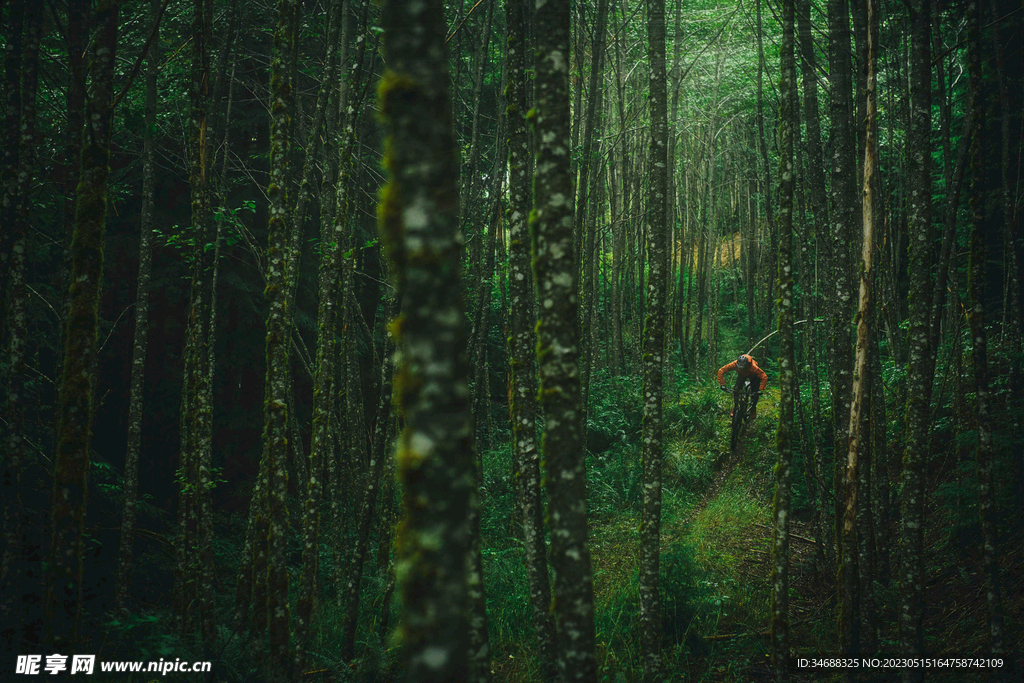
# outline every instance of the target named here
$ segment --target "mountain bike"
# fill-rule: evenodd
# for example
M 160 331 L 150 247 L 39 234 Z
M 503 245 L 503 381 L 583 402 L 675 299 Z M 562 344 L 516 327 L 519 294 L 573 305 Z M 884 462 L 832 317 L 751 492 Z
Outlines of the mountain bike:
M 721 390 L 733 394 L 734 403 L 732 415 L 730 451 L 735 452 L 741 434 L 752 413 L 754 405 L 753 397 L 757 392 L 753 382 L 745 382 L 742 386 L 731 391 L 723 386 Z

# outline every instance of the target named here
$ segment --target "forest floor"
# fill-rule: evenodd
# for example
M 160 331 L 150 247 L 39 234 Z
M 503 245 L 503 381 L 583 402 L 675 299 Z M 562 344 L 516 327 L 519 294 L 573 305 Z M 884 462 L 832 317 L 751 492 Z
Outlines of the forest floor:
M 665 680 L 725 683 L 772 681 L 770 625 L 772 518 L 779 390 L 769 387 L 738 454 L 728 453 L 729 397 L 707 385 L 691 384 L 665 400 L 670 431 L 666 436 L 661 537 L 661 581 Z M 593 495 L 590 545 L 594 567 L 598 660 L 602 682 L 627 683 L 639 680 L 638 593 L 639 517 L 637 501 L 640 458 L 638 447 L 588 462 L 589 485 L 599 493 L 606 488 L 633 492 L 628 504 L 609 509 L 601 495 Z M 933 606 L 925 630 L 934 652 L 985 652 L 985 607 L 979 563 L 952 552 L 940 552 L 949 529 L 935 523 L 925 544 L 929 546 L 927 601 Z M 795 481 L 790 531 L 790 626 L 793 657 L 835 657 L 837 605 L 832 570 L 819 570 L 803 481 Z M 871 652 L 897 653 L 895 638 L 896 581 L 885 587 L 875 583 L 879 637 Z M 496 656 L 496 680 L 534 680 L 529 648 L 503 660 Z M 1019 577 L 1024 558 L 1020 537 L 1007 539 L 1004 575 Z M 993 681 L 985 672 L 931 671 L 928 680 Z M 839 681 L 838 671 L 791 675 L 793 681 Z M 1020 582 L 1008 586 L 1006 609 L 1021 612 Z M 894 681 L 895 671 L 861 671 L 863 681 Z M 794 462 L 794 479 L 803 477 L 803 464 Z

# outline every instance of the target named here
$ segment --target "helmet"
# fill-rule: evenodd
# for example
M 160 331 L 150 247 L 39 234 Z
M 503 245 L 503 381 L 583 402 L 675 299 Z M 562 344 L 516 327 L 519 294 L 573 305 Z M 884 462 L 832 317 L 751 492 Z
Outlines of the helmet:
M 747 354 L 742 354 L 737 358 L 736 363 L 739 368 L 745 368 L 751 363 L 751 359 Z

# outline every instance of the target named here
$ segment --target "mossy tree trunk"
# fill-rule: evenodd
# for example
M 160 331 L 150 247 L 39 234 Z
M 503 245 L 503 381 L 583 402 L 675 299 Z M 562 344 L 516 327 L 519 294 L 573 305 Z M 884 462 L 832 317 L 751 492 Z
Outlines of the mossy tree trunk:
M 403 487 L 404 518 L 397 539 L 398 570 L 405 604 L 401 634 L 407 677 L 412 681 L 468 680 L 469 623 L 468 562 L 471 542 L 470 507 L 476 504 L 471 412 L 466 351 L 467 334 L 460 280 L 458 153 L 455 142 L 445 43 L 445 26 L 442 0 L 415 2 L 388 0 L 383 3 L 384 49 L 388 69 L 379 86 L 379 105 L 388 130 L 386 165 L 389 177 L 377 211 L 382 239 L 395 270 L 401 314 L 393 325 L 402 356 L 396 387 L 398 403 L 406 422 L 399 446 L 398 475 Z
M 80 180 L 77 189 L 75 224 L 71 247 L 71 276 L 62 373 L 58 401 L 58 429 L 53 488 L 50 504 L 50 541 L 45 589 L 45 641 L 54 652 L 73 649 L 78 638 L 84 555 L 83 529 L 87 504 L 87 479 L 89 470 L 98 309 L 102 281 L 111 119 L 112 115 L 114 65 L 120 4 L 117 0 L 99 0 L 94 9 L 94 23 L 97 27 L 89 57 L 88 122 L 83 135 Z
M 651 122 L 650 163 L 651 172 L 646 213 L 650 272 L 647 284 L 647 317 L 645 321 L 643 361 L 642 477 L 643 485 L 639 569 L 640 621 L 642 644 L 643 676 L 646 681 L 653 683 L 661 674 L 661 610 L 659 586 L 662 468 L 664 445 L 663 404 L 664 392 L 665 301 L 666 294 L 668 158 L 665 7 L 665 0 L 647 0 L 648 62 L 650 66 L 649 98 Z
M 985 224 L 989 220 L 986 194 L 989 189 L 987 185 L 984 136 L 987 100 L 982 70 L 981 21 L 986 15 L 983 0 L 972 0 L 967 7 L 968 37 L 968 70 L 979 134 L 972 138 L 970 156 L 971 181 L 970 186 L 971 234 L 968 282 L 971 306 L 967 316 L 973 341 L 972 358 L 976 396 L 976 415 L 978 438 L 977 461 L 982 557 L 987 609 L 990 650 L 993 655 L 1002 655 L 1006 650 L 1000 580 L 993 469 L 994 457 L 992 434 L 991 398 L 987 362 L 987 333 L 984 323 L 987 249 L 986 245 Z
M 924 580 L 923 543 L 925 481 L 931 424 L 929 411 L 935 356 L 929 337 L 930 323 L 932 229 L 931 224 L 931 117 L 930 0 L 916 0 L 908 4 L 911 28 L 910 71 L 910 119 L 907 137 L 908 159 L 908 277 L 910 281 L 908 296 L 909 323 L 907 369 L 906 447 L 903 456 L 901 518 L 902 567 L 900 574 L 900 645 L 902 654 L 909 657 L 919 656 L 923 650 L 923 618 Z M 921 680 L 921 670 L 905 669 L 903 681 Z
M 212 411 L 212 372 L 210 348 L 212 340 L 213 257 L 216 249 L 207 249 L 210 232 L 210 196 L 208 138 L 210 51 L 212 40 L 212 3 L 208 0 L 195 0 L 193 7 L 192 32 L 192 58 L 189 93 L 190 101 L 190 129 L 189 146 L 192 234 L 193 241 L 190 304 L 184 353 L 184 377 L 181 407 L 181 457 L 178 470 L 181 487 L 178 509 L 179 533 L 175 582 L 175 611 L 179 618 L 182 635 L 190 635 L 194 628 L 194 615 L 197 610 L 204 648 L 211 646 L 214 635 L 211 573 L 212 553 L 210 530 L 211 491 L 210 468 L 213 432 Z
M 829 204 L 830 233 L 829 268 L 833 287 L 827 292 L 829 328 L 828 348 L 830 372 L 833 436 L 834 522 L 836 526 L 837 564 L 841 562 L 839 541 L 843 499 L 842 485 L 845 469 L 844 456 L 847 449 L 847 419 L 850 410 L 852 355 L 849 330 L 852 312 L 852 298 L 850 245 L 853 239 L 857 205 L 855 173 L 857 168 L 852 97 L 850 13 L 848 0 L 828 0 L 829 42 L 829 69 L 831 85 L 831 182 Z
M 538 342 L 537 347 L 540 382 L 540 399 L 546 420 L 542 446 L 551 530 L 551 560 L 554 571 L 553 611 L 556 627 L 560 674 L 568 681 L 596 681 L 593 581 L 587 537 L 585 465 L 580 420 L 579 344 L 577 318 L 579 304 L 573 241 L 573 191 L 571 169 L 569 98 L 570 1 L 551 0 L 537 7 L 535 18 L 536 41 L 535 70 L 536 97 L 534 122 L 538 145 L 534 180 L 535 194 L 531 223 L 534 274 L 539 303 Z
M 157 103 L 157 76 L 159 61 L 159 33 L 155 32 L 148 52 L 145 80 L 144 131 L 142 164 L 143 180 L 139 252 L 139 268 L 136 288 L 135 319 L 130 385 L 127 444 L 124 472 L 124 504 L 122 514 L 115 597 L 117 608 L 123 612 L 128 608 L 133 570 L 134 542 L 138 496 L 138 481 L 143 413 L 143 383 L 147 349 L 149 322 L 148 318 L 152 255 L 153 219 L 155 184 L 155 147 Z M 150 20 L 155 22 L 160 10 L 160 0 L 150 0 Z
M 266 327 L 266 372 L 264 400 L 263 457 L 267 470 L 266 509 L 266 536 L 256 541 L 266 547 L 266 583 L 269 677 L 276 682 L 286 680 L 292 660 L 290 654 L 290 633 L 289 580 L 286 562 L 288 523 L 287 495 L 288 489 L 288 407 L 287 400 L 292 320 L 288 305 L 287 259 L 294 256 L 289 249 L 289 206 L 288 190 L 291 174 L 293 119 L 295 112 L 292 76 L 298 28 L 299 6 L 295 0 L 279 0 L 270 72 L 271 121 L 270 140 L 270 178 L 268 187 L 269 213 L 265 295 L 268 307 Z
M 507 218 L 509 237 L 509 353 L 511 366 L 510 410 L 511 428 L 517 475 L 517 491 L 521 514 L 526 565 L 534 629 L 538 642 L 540 678 L 545 683 L 554 683 L 556 676 L 554 631 L 550 612 L 550 596 L 537 439 L 535 399 L 537 393 L 534 318 L 535 298 L 527 219 L 531 209 L 531 181 L 529 173 L 529 142 L 525 116 L 527 111 L 526 80 L 525 9 L 517 2 L 506 9 L 508 71 L 507 102 L 509 189 L 509 207 Z
M 794 421 L 794 405 L 799 399 L 799 388 L 797 384 L 794 336 L 794 297 L 793 218 L 796 171 L 794 164 L 794 147 L 799 128 L 795 59 L 794 0 L 785 0 L 782 4 L 782 37 L 780 61 L 780 145 L 778 239 L 778 323 L 780 351 L 779 366 L 780 398 L 779 417 L 776 435 L 777 463 L 775 467 L 776 486 L 773 509 L 774 527 L 773 532 L 771 613 L 772 656 L 776 677 L 780 681 L 787 680 L 790 651 L 789 608 L 789 557 L 791 502 L 791 473 L 794 441 L 800 431 Z
M 593 246 L 596 236 L 595 219 L 600 209 L 596 201 L 598 173 L 592 171 L 596 161 L 595 132 L 599 127 L 602 107 L 603 71 L 608 7 L 608 0 L 598 0 L 595 18 L 596 24 L 591 37 L 591 60 L 587 92 L 586 109 L 582 116 L 583 150 L 579 165 L 574 220 L 574 242 L 580 256 L 577 276 L 581 284 L 582 302 L 579 321 L 581 345 L 581 402 L 583 409 L 581 416 L 584 436 L 586 427 L 589 386 L 592 330 L 595 322 L 592 317 L 591 305 L 594 282 L 590 274 L 595 257 Z
M 336 338 L 335 327 L 341 248 L 349 215 L 347 198 L 350 155 L 341 155 L 338 160 L 344 167 L 335 182 L 334 217 L 341 220 L 328 221 L 321 217 L 319 284 L 316 360 L 314 379 L 312 439 L 306 481 L 303 514 L 302 567 L 295 619 L 295 658 L 294 675 L 301 678 L 306 666 L 306 654 L 312 642 L 311 622 L 318 603 L 318 581 L 320 544 L 320 506 L 322 498 L 324 463 L 334 458 L 332 419 L 334 411 Z M 307 146 L 297 204 L 292 220 L 304 220 L 304 205 L 309 199 L 315 136 L 319 136 L 331 89 L 323 85 L 318 92 L 316 110 Z M 349 36 L 342 32 L 342 26 L 349 27 L 347 2 L 333 0 L 330 7 L 330 29 L 327 47 L 328 81 L 333 81 L 337 71 L 338 51 L 342 51 L 342 61 Z M 350 151 L 349 139 L 352 128 L 351 117 L 347 116 L 342 124 L 345 151 Z M 334 152 L 334 146 L 328 143 L 335 135 L 329 129 L 325 135 L 324 153 Z M 332 161 L 328 158 L 325 164 L 325 180 Z M 296 284 L 293 280 L 288 285 L 293 292 Z

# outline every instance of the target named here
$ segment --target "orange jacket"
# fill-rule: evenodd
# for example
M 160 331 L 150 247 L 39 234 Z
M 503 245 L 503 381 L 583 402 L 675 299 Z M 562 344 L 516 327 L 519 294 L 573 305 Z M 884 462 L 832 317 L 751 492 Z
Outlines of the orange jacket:
M 752 375 L 757 377 L 760 382 L 759 391 L 763 391 L 766 387 L 767 383 L 767 376 L 763 370 L 761 370 L 754 359 L 749 356 L 751 362 L 749 367 L 744 372 L 738 369 L 736 361 L 731 362 L 719 369 L 717 375 L 718 383 L 724 386 L 724 377 L 725 373 L 735 370 L 738 374 L 740 379 L 743 380 Z

